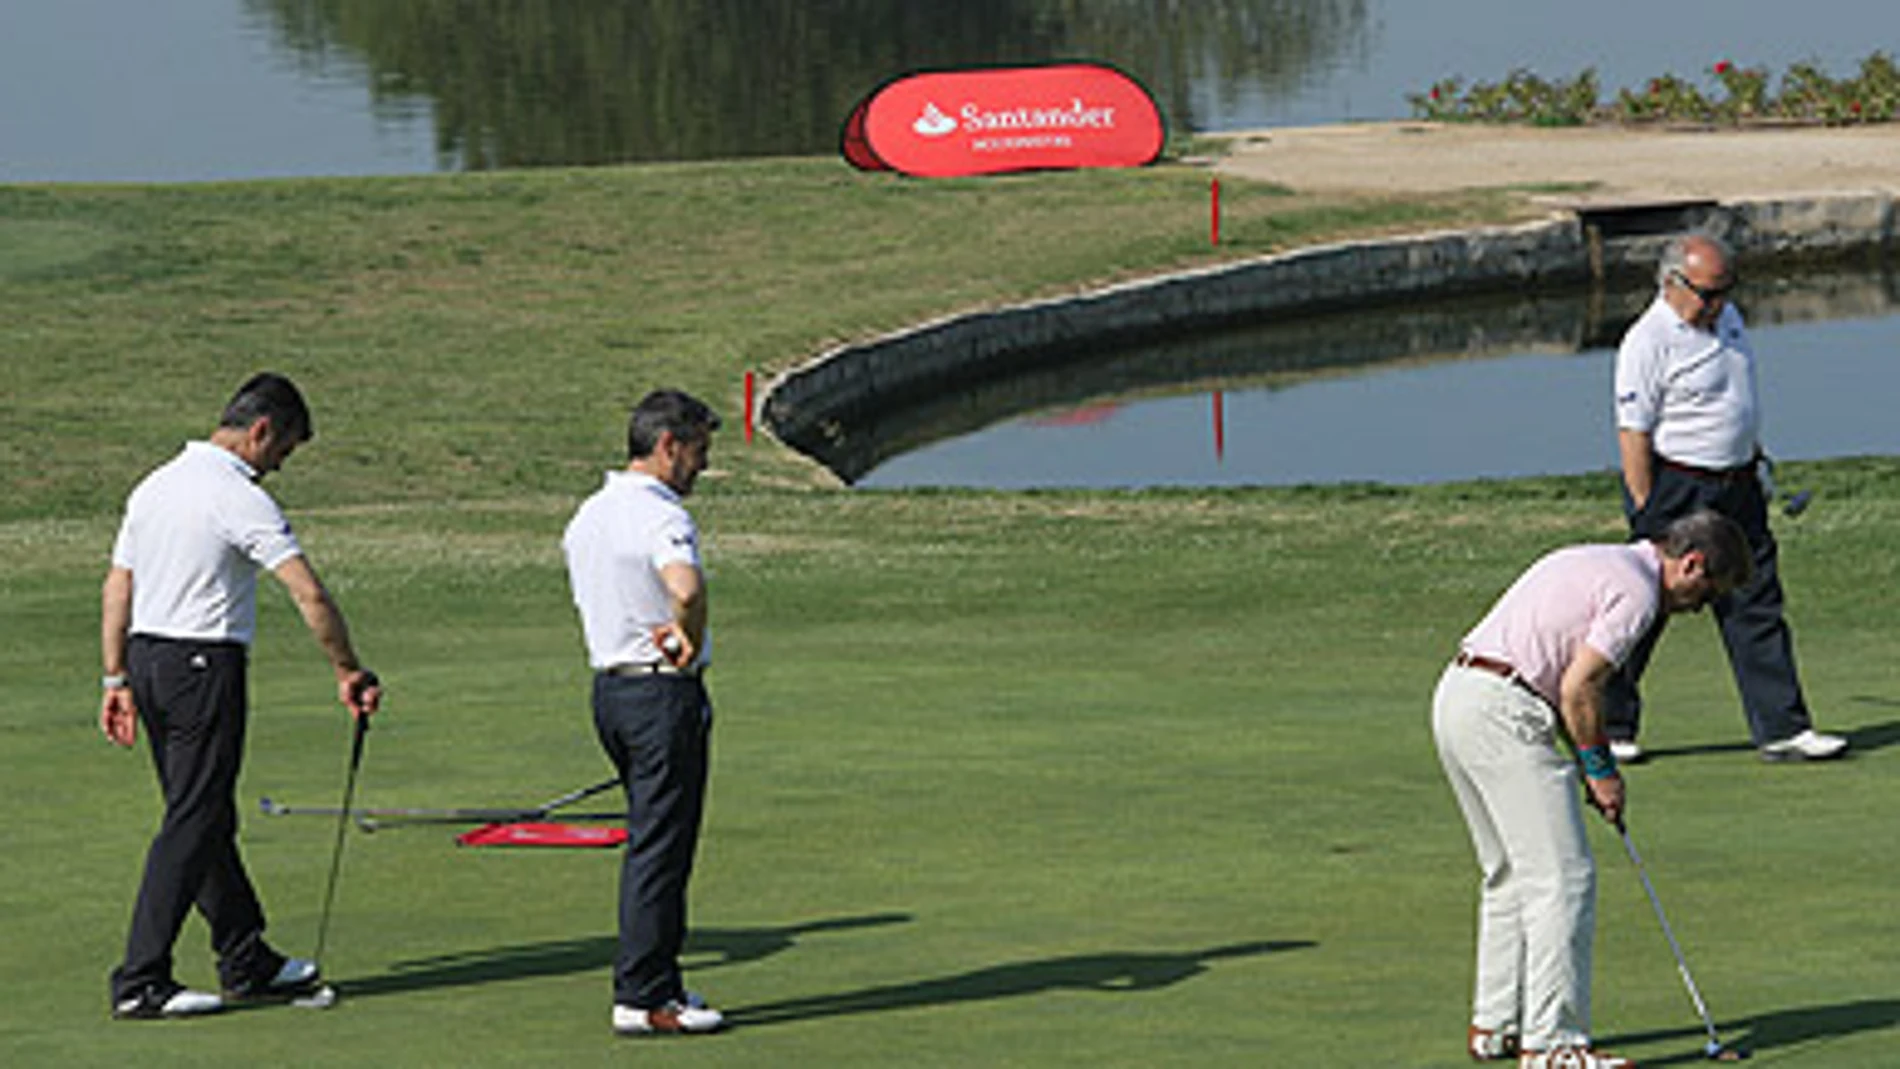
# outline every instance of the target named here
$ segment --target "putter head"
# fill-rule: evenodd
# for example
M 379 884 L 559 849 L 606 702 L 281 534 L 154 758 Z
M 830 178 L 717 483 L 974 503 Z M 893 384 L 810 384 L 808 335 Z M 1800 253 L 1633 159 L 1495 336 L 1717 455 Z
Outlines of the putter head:
M 1748 1058 L 1748 1052 L 1735 1048 L 1726 1046 L 1716 1040 L 1710 1040 L 1705 1046 L 1704 1054 L 1707 1060 L 1722 1062 L 1739 1062 Z
M 1813 492 L 1804 490 L 1791 495 L 1783 506 L 1783 514 L 1789 517 L 1795 517 L 1801 515 L 1808 507 L 1812 499 Z

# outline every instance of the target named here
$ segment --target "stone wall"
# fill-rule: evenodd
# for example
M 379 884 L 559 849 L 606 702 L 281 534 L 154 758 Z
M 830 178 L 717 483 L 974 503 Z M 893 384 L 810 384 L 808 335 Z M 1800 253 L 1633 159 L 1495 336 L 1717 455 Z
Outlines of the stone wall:
M 1398 300 L 1571 285 L 1650 272 L 1668 235 L 1695 227 L 1725 236 L 1743 267 L 1888 254 L 1894 244 L 1895 204 L 1887 194 L 1854 194 L 1738 201 L 1654 203 L 1564 211 L 1546 221 L 1523 225 L 1340 243 L 1124 284 L 1070 297 L 950 317 L 870 340 L 834 348 L 778 376 L 763 395 L 759 422 L 788 444 L 814 455 L 866 415 L 950 394 L 999 377 L 1028 373 L 1087 351 Z

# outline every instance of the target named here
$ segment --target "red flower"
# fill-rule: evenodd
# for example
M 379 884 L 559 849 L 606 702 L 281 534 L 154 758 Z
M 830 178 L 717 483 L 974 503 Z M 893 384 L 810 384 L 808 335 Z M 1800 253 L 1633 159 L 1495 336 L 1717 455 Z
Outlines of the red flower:
M 1859 101 L 1855 101 L 1850 104 L 1851 113 L 1858 114 L 1862 111 L 1862 105 Z
M 1732 65 L 1729 61 L 1725 60 L 1716 63 L 1713 69 L 1715 74 L 1720 75 L 1725 75 L 1732 69 Z
M 1440 99 L 1440 89 L 1437 87 L 1433 87 L 1430 92 L 1431 99 L 1435 101 Z
M 1649 84 L 1649 94 L 1653 96 L 1660 95 L 1662 87 L 1660 79 L 1653 79 Z

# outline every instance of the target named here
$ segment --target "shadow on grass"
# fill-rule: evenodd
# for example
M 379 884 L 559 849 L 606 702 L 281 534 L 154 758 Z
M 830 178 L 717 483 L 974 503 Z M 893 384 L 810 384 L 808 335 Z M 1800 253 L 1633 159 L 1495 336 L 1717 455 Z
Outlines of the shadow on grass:
M 610 968 L 618 942 L 613 935 L 488 948 L 395 963 L 390 973 L 339 982 L 338 986 L 351 998 L 577 973 Z M 806 935 L 906 923 L 912 919 L 909 914 L 889 913 L 827 919 L 779 927 L 697 929 L 690 932 L 684 950 L 684 968 L 698 970 L 761 960 L 794 947 Z
M 1857 1033 L 1881 1031 L 1900 1025 L 1900 1001 L 1889 999 L 1872 999 L 1853 1002 L 1780 1011 L 1718 1025 L 1724 1044 L 1757 1054 L 1782 1048 L 1846 1037 Z M 1693 1042 L 1693 1049 L 1676 1055 L 1643 1057 L 1642 1066 L 1686 1065 L 1705 1062 L 1702 1046 L 1707 1034 L 1699 1026 L 1604 1037 L 1599 1041 L 1607 1048 L 1679 1039 Z
M 1891 721 L 1886 723 L 1870 725 L 1843 732 L 1850 744 L 1847 756 L 1871 753 L 1900 743 L 1900 721 Z M 1647 749 L 1647 757 L 1654 759 L 1736 752 L 1747 753 L 1754 749 L 1752 742 L 1735 742 Z M 1859 703 L 1886 705 L 1900 705 L 1900 701 L 1862 696 L 1850 700 Z M 1826 730 L 1824 725 L 1818 729 Z
M 1868 753 L 1900 744 L 1900 721 L 1890 721 L 1886 723 L 1865 726 L 1845 733 L 1850 741 L 1850 752 Z M 1855 697 L 1853 701 L 1863 703 L 1872 703 L 1890 706 L 1900 705 L 1900 701 L 1867 697 Z
M 1109 953 L 1066 957 L 1001 965 L 944 977 L 735 1008 L 727 1016 L 735 1026 L 754 1027 L 833 1017 L 1030 996 L 1058 990 L 1094 991 L 1111 993 L 1153 990 L 1170 987 L 1206 971 L 1212 961 L 1314 947 L 1313 941 L 1251 942 L 1182 953 Z

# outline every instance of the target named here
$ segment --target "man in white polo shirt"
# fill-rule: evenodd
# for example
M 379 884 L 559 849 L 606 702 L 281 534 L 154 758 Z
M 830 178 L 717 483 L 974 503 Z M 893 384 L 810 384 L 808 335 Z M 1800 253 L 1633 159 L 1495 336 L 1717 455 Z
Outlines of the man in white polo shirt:
M 307 560 L 280 509 L 257 483 L 314 434 L 308 409 L 296 386 L 281 375 L 261 373 L 240 386 L 208 440 L 188 443 L 179 455 L 147 476 L 130 494 L 102 591 L 103 733 L 118 746 L 131 747 L 143 722 L 165 801 L 164 819 L 149 848 L 123 961 L 111 974 L 112 1013 L 123 1020 L 174 1017 L 217 1011 L 226 999 L 279 997 L 311 990 L 320 980 L 317 962 L 284 957 L 264 941 L 265 917 L 238 853 L 235 788 L 242 760 L 247 714 L 247 651 L 255 629 L 256 571 L 268 569 L 288 587 L 307 625 L 333 664 L 339 699 L 353 716 L 370 716 L 380 703 L 380 685 L 354 653 L 344 618 Z M 173 976 L 172 950 L 184 920 L 194 904 L 209 925 L 224 996 L 187 990 Z
M 716 1032 L 724 1023 L 722 1015 L 685 989 L 678 962 L 688 925 L 686 896 L 704 808 L 712 711 L 702 677 L 709 659 L 707 594 L 695 523 L 682 504 L 704 467 L 719 419 L 706 405 L 681 391 L 653 391 L 633 408 L 628 425 L 628 463 L 580 506 L 565 531 L 563 547 L 593 678 L 592 707 L 598 738 L 621 775 L 627 799 L 629 840 L 623 859 L 619 911 L 619 947 L 614 966 L 612 1028 L 622 1036 Z
M 1735 281 L 1732 254 L 1723 242 L 1702 233 L 1672 239 L 1659 262 L 1657 297 L 1626 333 L 1615 360 L 1615 412 L 1627 515 L 1634 538 L 1654 537 L 1673 519 L 1699 509 L 1711 509 L 1739 523 L 1754 551 L 1754 580 L 1713 607 L 1756 748 L 1765 760 L 1816 760 L 1837 757 L 1848 747 L 1846 738 L 1815 732 L 1799 680 L 1778 572 L 1778 546 L 1769 528 L 1764 488 L 1758 476 L 1760 415 L 1754 354 L 1739 311 L 1727 300 Z M 1641 709 L 1637 684 L 1662 631 L 1658 630 L 1639 645 L 1609 692 L 1607 728 L 1615 751 L 1627 762 L 1644 756 L 1637 740 Z
M 1466 1043 L 1469 1054 L 1480 1062 L 1518 1058 L 1526 1069 L 1616 1069 L 1630 1062 L 1592 1048 L 1590 1004 L 1596 870 L 1582 824 L 1578 768 L 1590 803 L 1620 827 L 1625 806 L 1624 784 L 1602 731 L 1602 688 L 1658 616 L 1694 610 L 1748 580 L 1751 556 L 1743 532 L 1728 519 L 1704 510 L 1678 519 L 1655 541 L 1569 547 L 1549 553 L 1525 571 L 1462 642 L 1434 692 L 1433 732 L 1440 759 L 1470 832 L 1482 875 L 1475 995 Z M 1576 752 L 1575 762 L 1560 749 L 1560 739 Z

